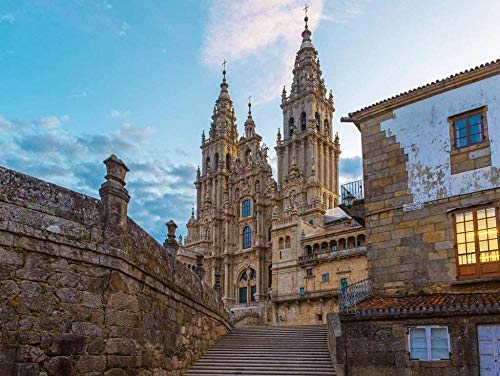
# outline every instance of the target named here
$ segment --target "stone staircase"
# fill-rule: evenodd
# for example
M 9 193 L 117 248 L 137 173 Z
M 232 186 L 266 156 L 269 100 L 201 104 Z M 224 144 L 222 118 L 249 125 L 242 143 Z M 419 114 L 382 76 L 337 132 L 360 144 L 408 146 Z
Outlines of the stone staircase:
M 220 340 L 218 344 L 204 355 L 186 374 L 187 376 L 216 375 L 253 375 L 257 376 L 266 375 L 314 375 L 318 376 L 325 375 L 331 376 L 335 374 L 327 346 L 327 330 L 326 325 L 311 325 L 309 326 L 290 326 L 286 327 L 270 326 L 260 326 L 236 328 Z

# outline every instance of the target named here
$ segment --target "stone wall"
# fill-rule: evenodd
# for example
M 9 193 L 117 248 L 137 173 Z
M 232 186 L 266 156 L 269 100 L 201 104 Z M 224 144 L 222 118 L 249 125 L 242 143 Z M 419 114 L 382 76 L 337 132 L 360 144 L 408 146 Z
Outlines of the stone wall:
M 479 375 L 479 366 L 477 326 L 482 324 L 486 325 L 500 321 L 500 315 L 497 313 L 468 316 L 467 312 L 462 311 L 451 314 L 432 315 L 428 314 L 411 316 L 411 315 L 400 316 L 394 315 L 379 319 L 367 318 L 353 318 L 349 320 L 342 316 L 342 323 L 336 314 L 328 314 L 328 336 L 330 352 L 334 362 L 337 376 L 381 375 L 386 376 L 410 375 L 415 376 L 440 376 L 463 375 L 474 376 Z M 410 359 L 408 341 L 408 328 L 422 325 L 436 325 L 447 326 L 450 338 L 450 359 L 435 361 L 420 361 Z
M 229 319 L 219 300 L 219 296 L 190 270 L 170 256 L 167 251 L 126 215 L 128 196 L 124 187 L 125 165 L 115 157 L 107 161 L 108 175 L 100 191 L 101 201 L 4 168 L 0 171 L 0 375 L 179 375 L 222 335 L 230 329 Z

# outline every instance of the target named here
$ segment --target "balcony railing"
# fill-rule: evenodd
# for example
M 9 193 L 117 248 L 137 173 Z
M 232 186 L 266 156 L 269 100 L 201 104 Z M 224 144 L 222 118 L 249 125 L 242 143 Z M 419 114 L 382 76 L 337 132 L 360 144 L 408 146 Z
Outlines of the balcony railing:
M 301 256 L 299 258 L 299 263 L 311 262 L 317 260 L 318 256 L 317 254 L 313 254 L 309 255 Z
M 359 246 L 357 247 L 340 250 L 325 249 L 325 251 L 321 250 L 319 254 L 315 254 L 300 256 L 298 260 L 299 265 L 304 265 L 316 262 L 323 262 L 351 257 L 355 257 L 361 255 L 366 254 L 366 246 Z
M 350 206 L 355 201 L 364 198 L 363 180 L 359 180 L 352 182 L 348 183 L 341 186 L 341 199 L 343 204 Z
M 341 312 L 351 313 L 355 313 L 357 304 L 363 300 L 369 298 L 372 294 L 372 289 L 371 280 L 365 279 L 339 289 L 339 307 Z

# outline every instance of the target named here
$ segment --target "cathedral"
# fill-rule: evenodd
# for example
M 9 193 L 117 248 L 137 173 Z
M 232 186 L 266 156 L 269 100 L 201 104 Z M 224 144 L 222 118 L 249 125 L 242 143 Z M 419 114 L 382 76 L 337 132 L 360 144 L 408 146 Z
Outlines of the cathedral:
M 339 208 L 339 164 L 340 148 L 339 137 L 333 130 L 332 117 L 335 110 L 332 92 L 327 93 L 316 49 L 312 42 L 306 16 L 301 45 L 296 55 L 293 71 L 293 80 L 289 94 L 283 87 L 281 105 L 284 123 L 278 131 L 275 150 L 277 157 L 277 179 L 273 177 L 271 166 L 268 162 L 268 150 L 257 131 L 249 102 L 243 135 L 239 137 L 234 108 L 229 93 L 225 70 L 213 111 L 208 137 L 202 133 L 202 167 L 198 169 L 195 183 L 197 194 L 197 205 L 187 224 L 187 235 L 179 247 L 177 258 L 194 271 L 203 273 L 205 281 L 218 292 L 227 308 L 243 319 L 251 317 L 261 323 L 288 325 L 324 322 L 327 313 L 338 310 L 338 291 L 348 284 L 366 278 L 367 265 L 363 225 Z

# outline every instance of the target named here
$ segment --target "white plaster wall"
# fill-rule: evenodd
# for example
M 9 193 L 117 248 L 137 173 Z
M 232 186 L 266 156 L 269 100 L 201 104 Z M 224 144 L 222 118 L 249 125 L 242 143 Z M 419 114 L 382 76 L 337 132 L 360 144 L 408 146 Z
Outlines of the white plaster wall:
M 409 193 L 414 194 L 414 204 L 420 204 L 438 199 L 492 188 L 499 186 L 500 164 L 500 76 L 496 76 L 472 84 L 455 89 L 396 110 L 394 118 L 381 123 L 381 129 L 386 131 L 388 136 L 394 135 L 408 157 L 407 168 L 409 176 Z M 451 146 L 448 117 L 480 107 L 488 105 L 487 120 L 490 143 L 492 166 L 452 175 L 450 164 L 450 152 Z

